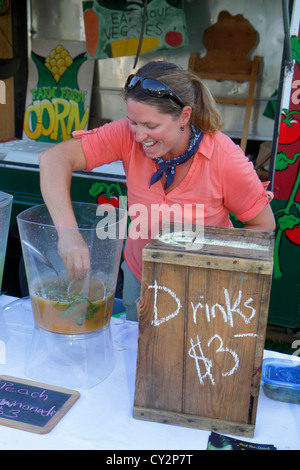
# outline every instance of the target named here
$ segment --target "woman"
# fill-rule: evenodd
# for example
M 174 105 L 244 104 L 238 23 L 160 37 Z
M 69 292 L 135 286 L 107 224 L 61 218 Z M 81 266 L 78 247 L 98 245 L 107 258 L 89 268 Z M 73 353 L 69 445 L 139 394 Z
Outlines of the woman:
M 118 160 L 122 160 L 127 179 L 129 214 L 133 222 L 137 216 L 136 207 L 145 207 L 147 211 L 147 233 L 139 237 L 128 235 L 124 252 L 124 284 L 123 299 L 128 319 L 137 319 L 135 302 L 139 295 L 142 270 L 142 249 L 152 238 L 153 208 L 162 208 L 177 205 L 204 204 L 204 225 L 231 227 L 230 210 L 245 224 L 245 228 L 272 232 L 276 226 L 269 203 L 273 195 L 266 191 L 266 185 L 260 182 L 252 166 L 239 147 L 220 131 L 221 121 L 211 94 L 198 77 L 183 70 L 175 64 L 162 61 L 152 61 L 139 69 L 137 74 L 129 77 L 125 86 L 125 96 L 128 117 L 91 131 L 75 131 L 71 140 L 58 144 L 40 155 L 41 190 L 54 222 L 58 228 L 60 252 L 71 275 L 75 276 L 88 270 L 89 260 L 87 251 L 78 234 L 74 236 L 74 240 L 64 240 L 59 231 L 60 226 L 76 227 L 70 196 L 70 184 L 73 171 L 85 170 L 90 171 L 94 168 Z

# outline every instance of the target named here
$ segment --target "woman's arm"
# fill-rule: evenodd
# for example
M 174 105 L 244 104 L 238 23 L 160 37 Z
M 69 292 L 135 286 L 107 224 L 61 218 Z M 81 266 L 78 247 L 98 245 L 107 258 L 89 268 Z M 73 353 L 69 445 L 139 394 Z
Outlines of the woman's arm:
M 245 226 L 242 228 L 248 229 L 264 231 L 274 231 L 276 226 L 274 215 L 270 205 L 268 203 L 257 216 L 250 220 L 246 222 Z
M 42 195 L 52 217 L 54 223 L 57 227 L 64 226 L 72 227 L 75 226 L 70 194 L 71 180 L 73 171 L 85 170 L 86 162 L 80 139 L 72 139 L 58 144 L 43 152 L 39 155 L 40 177 L 40 183 Z
M 71 278 L 84 278 L 90 266 L 89 255 L 89 251 L 80 234 L 74 214 L 71 199 L 70 192 L 72 172 L 86 169 L 86 162 L 80 139 L 72 139 L 58 144 L 43 152 L 39 155 L 40 175 L 40 183 L 42 195 L 50 213 L 54 224 L 56 226 L 59 238 L 58 249 Z M 66 230 L 67 227 L 76 230 Z

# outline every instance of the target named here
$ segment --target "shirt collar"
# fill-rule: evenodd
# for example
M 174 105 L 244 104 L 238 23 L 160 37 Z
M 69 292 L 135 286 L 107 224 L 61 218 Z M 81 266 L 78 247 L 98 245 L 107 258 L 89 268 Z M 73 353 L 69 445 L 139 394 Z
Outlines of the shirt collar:
M 201 142 L 197 151 L 197 153 L 201 153 L 204 156 L 209 160 L 211 159 L 214 147 L 213 135 L 204 134 L 203 138 Z

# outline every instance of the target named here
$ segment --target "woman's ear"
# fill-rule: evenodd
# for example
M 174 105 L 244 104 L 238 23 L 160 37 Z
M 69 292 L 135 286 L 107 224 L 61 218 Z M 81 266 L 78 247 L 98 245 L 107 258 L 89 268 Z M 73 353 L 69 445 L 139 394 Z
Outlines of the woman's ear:
M 181 126 L 185 127 L 186 126 L 187 126 L 190 120 L 192 112 L 192 108 L 190 106 L 186 106 L 182 109 L 181 118 Z

